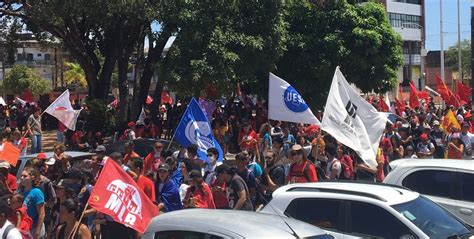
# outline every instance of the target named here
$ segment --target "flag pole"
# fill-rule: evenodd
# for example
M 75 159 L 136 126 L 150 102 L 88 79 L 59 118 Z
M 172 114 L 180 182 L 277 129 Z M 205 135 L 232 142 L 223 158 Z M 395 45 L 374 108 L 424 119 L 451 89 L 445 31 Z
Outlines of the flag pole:
M 183 119 L 183 117 L 188 111 L 189 107 L 191 103 L 194 98 L 194 96 L 188 104 L 186 109 L 183 113 L 180 120 L 175 129 L 173 133 L 173 134 L 172 138 L 171 138 L 166 150 L 169 150 L 174 139 L 175 138 L 176 130 L 181 123 Z
M 78 223 L 75 224 L 77 225 L 74 225 L 73 229 L 68 237 L 68 239 L 73 239 L 74 237 L 77 233 L 79 228 L 80 228 L 81 222 L 84 216 L 89 204 L 89 202 L 87 202 L 83 210 L 79 219 Z

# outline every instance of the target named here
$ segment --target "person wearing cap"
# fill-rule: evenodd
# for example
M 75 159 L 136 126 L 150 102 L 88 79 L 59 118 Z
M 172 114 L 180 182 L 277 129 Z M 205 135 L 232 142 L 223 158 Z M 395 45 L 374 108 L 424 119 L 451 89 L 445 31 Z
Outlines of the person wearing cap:
M 314 165 L 308 160 L 305 152 L 302 146 L 296 143 L 291 149 L 291 153 L 292 163 L 290 167 L 290 170 L 288 174 L 287 181 L 290 183 L 298 183 L 317 182 L 318 180 L 316 170 Z M 334 156 L 336 155 L 334 150 Z M 329 166 L 329 161 L 328 164 Z
M 440 123 L 438 120 L 434 120 L 432 124 L 433 128 L 429 134 L 431 138 L 433 138 L 435 142 L 435 149 L 434 158 L 444 158 L 445 154 L 445 141 L 446 135 L 444 130 L 440 128 Z
M 461 139 L 461 134 L 459 133 L 452 133 L 448 144 L 447 147 L 447 158 L 450 159 L 462 159 L 462 158 L 464 151 L 464 146 Z
M 254 211 L 253 205 L 251 201 L 250 194 L 249 190 L 245 182 L 237 173 L 235 167 L 231 167 L 227 164 L 222 164 L 216 168 L 216 172 L 217 178 L 220 182 L 225 182 L 227 186 L 226 191 L 228 196 L 229 208 L 235 210 L 239 210 Z
M 433 158 L 434 153 L 435 151 L 435 147 L 433 143 L 429 140 L 429 137 L 427 133 L 423 133 L 420 137 L 420 141 L 417 145 L 417 154 L 419 158 Z
M 213 199 L 213 195 L 208 185 L 204 181 L 201 172 L 197 170 L 191 170 L 189 174 L 189 182 L 190 184 L 186 191 L 185 197 L 183 201 L 184 208 L 201 208 L 216 209 L 216 207 Z
M 158 174 L 155 182 L 156 202 L 160 211 L 169 212 L 182 209 L 183 207 L 180 196 L 178 186 L 174 182 L 170 180 L 170 171 L 171 169 L 169 165 L 165 163 L 161 163 L 158 168 Z
M 8 162 L 0 160 L 0 190 L 0 194 L 9 194 L 12 193 L 17 190 L 18 187 L 16 182 L 17 180 L 15 176 L 13 174 L 9 173 L 10 168 L 10 164 Z M 3 193 L 1 191 L 5 191 Z
M 474 135 L 469 132 L 469 129 L 470 127 L 468 122 L 463 122 L 461 126 L 461 140 L 464 145 L 464 148 L 463 159 L 471 160 L 472 158 L 472 143 L 474 143 Z

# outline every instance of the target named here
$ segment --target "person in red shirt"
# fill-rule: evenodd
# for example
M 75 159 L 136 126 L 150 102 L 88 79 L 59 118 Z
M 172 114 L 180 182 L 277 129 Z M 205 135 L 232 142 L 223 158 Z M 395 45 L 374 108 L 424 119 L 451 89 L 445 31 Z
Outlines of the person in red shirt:
M 243 126 L 243 130 L 239 133 L 238 139 L 238 143 L 241 151 L 246 150 L 250 150 L 248 149 L 254 150 L 256 149 L 257 141 L 258 137 L 256 132 L 252 129 L 252 127 L 250 123 L 248 123 Z
M 28 216 L 26 207 L 23 203 L 24 199 L 23 195 L 19 194 L 14 194 L 10 199 L 10 206 L 12 210 L 13 213 L 7 219 L 21 231 L 27 232 L 31 230 L 32 225 L 33 221 L 32 221 L 31 217 Z
M 302 146 L 297 144 L 292 147 L 291 152 L 292 162 L 288 176 L 287 181 L 290 183 L 298 183 L 317 182 L 318 180 L 315 167 L 307 158 L 307 157 Z
M 138 179 L 136 180 L 137 184 L 149 198 L 150 199 L 154 202 L 155 200 L 155 189 L 154 184 L 152 180 L 143 175 L 143 167 L 144 163 L 142 159 L 138 157 L 134 157 L 129 160 L 127 167 L 128 166 L 137 176 L 138 174 Z
M 208 185 L 204 181 L 201 172 L 197 170 L 191 170 L 189 174 L 190 184 L 186 191 L 185 197 L 183 201 L 184 208 L 202 208 L 215 209 L 216 207 L 213 199 L 213 195 Z
M 134 151 L 134 145 L 133 141 L 126 141 L 124 145 L 124 149 L 125 153 L 123 159 L 123 164 L 128 165 L 128 161 L 132 158 L 141 157 L 135 152 Z
M 0 161 L 0 193 L 4 190 L 9 192 L 3 192 L 6 193 L 12 193 L 17 190 L 18 186 L 17 188 L 16 178 L 15 176 L 9 173 L 10 165 L 8 162 L 4 161 Z M 2 187 L 7 187 L 3 190 Z
M 155 174 L 157 171 L 157 169 L 160 164 L 161 160 L 161 152 L 163 147 L 162 143 L 158 142 L 155 142 L 153 151 L 151 152 L 145 157 L 144 162 L 143 174 L 147 173 L 149 171 L 153 171 Z

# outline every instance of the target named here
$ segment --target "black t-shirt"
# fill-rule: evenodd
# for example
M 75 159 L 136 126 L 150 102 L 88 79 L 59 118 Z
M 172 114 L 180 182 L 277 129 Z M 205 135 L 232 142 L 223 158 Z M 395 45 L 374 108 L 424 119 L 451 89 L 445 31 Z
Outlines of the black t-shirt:
M 286 180 L 285 174 L 285 170 L 283 165 L 275 165 L 277 166 L 272 166 L 269 170 L 268 174 L 273 182 L 274 183 L 279 186 L 281 186 L 285 185 L 285 178 Z M 268 186 L 268 182 L 266 177 L 262 177 L 262 184 Z
M 247 186 L 245 182 L 241 177 L 236 174 L 235 174 L 231 180 L 229 184 L 228 191 L 229 206 L 230 208 L 234 208 L 239 198 L 238 193 L 243 190 L 245 190 L 247 197 L 246 201 L 240 210 L 244 210 L 253 211 L 253 206 L 250 199 L 250 193 Z

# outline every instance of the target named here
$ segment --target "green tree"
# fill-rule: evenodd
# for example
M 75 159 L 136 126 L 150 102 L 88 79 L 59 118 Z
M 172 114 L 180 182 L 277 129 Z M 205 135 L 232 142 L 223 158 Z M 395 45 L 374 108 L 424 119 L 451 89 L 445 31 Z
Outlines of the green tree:
M 304 99 L 313 106 L 323 107 L 336 66 L 340 66 L 349 81 L 355 83 L 362 91 L 367 92 L 373 90 L 377 92 L 384 92 L 392 89 L 396 83 L 396 73 L 402 63 L 402 44 L 401 37 L 393 30 L 388 21 L 383 5 L 378 3 L 350 4 L 343 0 L 312 1 L 308 0 L 295 0 L 289 2 L 287 18 L 289 25 L 289 38 L 286 52 L 277 63 L 277 74 L 292 84 L 302 92 Z
M 187 1 L 181 9 L 180 16 L 178 23 L 179 32 L 175 41 L 164 61 L 158 66 L 160 79 L 164 79 L 172 90 L 186 96 L 199 95 L 202 90 L 208 87 L 213 87 L 220 93 L 228 93 L 234 90 L 237 82 L 244 83 L 264 82 L 268 77 L 268 72 L 273 70 L 275 61 L 284 53 L 286 40 L 285 5 L 283 0 L 243 1 L 219 1 L 205 0 L 203 1 Z
M 462 69 L 463 79 L 470 79 L 471 77 L 471 41 L 467 39 L 466 39 L 462 41 L 461 42 L 461 65 Z M 445 58 L 447 67 L 449 67 L 453 72 L 457 72 L 459 71 L 458 64 L 458 50 L 459 48 L 457 43 L 456 45 L 449 47 L 446 53 Z
M 0 2 L 0 14 L 16 17 L 26 24 L 27 28 L 40 38 L 55 41 L 59 40 L 70 53 L 84 71 L 87 82 L 89 98 L 104 100 L 108 97 L 113 70 L 117 67 L 118 71 L 118 83 L 120 94 L 120 117 L 122 121 L 137 118 L 148 94 L 151 78 L 154 73 L 153 65 L 160 60 L 161 51 L 168 37 L 177 29 L 173 23 L 175 18 L 173 14 L 178 11 L 181 1 L 186 3 L 186 0 L 174 1 L 143 0 L 127 1 L 79 0 L 74 1 L 54 0 L 45 1 L 41 0 L 31 0 L 26 4 L 20 4 L 9 1 Z M 127 81 L 127 69 L 133 54 L 135 59 L 137 72 L 132 83 Z M 156 21 L 162 25 L 160 32 L 152 32 L 151 24 Z M 128 88 L 134 86 L 134 92 L 132 100 L 128 95 Z M 149 43 L 148 55 L 144 53 L 145 38 Z M 130 116 L 126 107 L 130 105 Z
M 79 64 L 71 62 L 65 62 L 64 65 L 67 69 L 64 73 L 64 77 L 65 81 L 68 85 L 72 84 L 76 84 L 76 87 L 82 87 L 86 88 L 87 86 L 87 82 L 84 71 Z
M 34 96 L 39 96 L 48 93 L 51 89 L 50 82 L 44 79 L 38 74 L 31 69 L 23 65 L 14 65 L 11 70 L 6 76 L 4 80 L 2 85 L 3 89 L 11 93 L 16 94 L 22 94 L 25 90 L 29 90 Z

